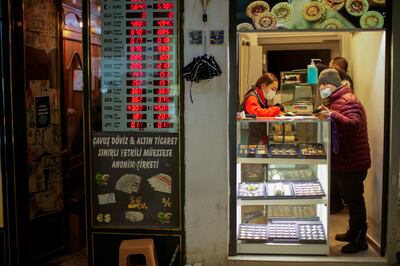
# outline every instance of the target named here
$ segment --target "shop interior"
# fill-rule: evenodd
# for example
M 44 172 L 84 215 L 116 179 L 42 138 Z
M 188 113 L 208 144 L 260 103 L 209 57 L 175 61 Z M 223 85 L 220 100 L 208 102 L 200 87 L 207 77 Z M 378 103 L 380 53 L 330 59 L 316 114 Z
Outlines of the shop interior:
M 369 170 L 367 178 L 364 183 L 368 222 L 368 239 L 369 247 L 368 251 L 357 253 L 351 256 L 379 256 L 381 244 L 381 227 L 385 222 L 382 218 L 383 155 L 384 121 L 385 71 L 385 31 L 361 31 L 359 32 L 261 32 L 239 33 L 237 38 L 238 50 L 239 81 L 238 92 L 238 102 L 241 103 L 245 94 L 264 72 L 273 72 L 280 79 L 282 72 L 300 71 L 305 70 L 313 58 L 321 59 L 321 63 L 327 65 L 332 58 L 339 56 L 345 57 L 349 63 L 349 73 L 353 80 L 353 89 L 356 95 L 362 102 L 366 110 L 368 121 L 369 138 L 371 150 L 372 166 Z M 335 234 L 346 232 L 348 215 L 346 208 L 341 212 L 329 215 L 328 229 L 329 233 L 329 256 L 344 256 L 341 252 L 342 242 L 335 241 Z M 285 102 L 286 93 L 281 81 L 280 86 L 273 102 Z M 256 209 L 256 206 L 245 206 Z M 310 93 L 315 94 L 311 89 Z M 304 93 L 299 91 L 295 93 Z

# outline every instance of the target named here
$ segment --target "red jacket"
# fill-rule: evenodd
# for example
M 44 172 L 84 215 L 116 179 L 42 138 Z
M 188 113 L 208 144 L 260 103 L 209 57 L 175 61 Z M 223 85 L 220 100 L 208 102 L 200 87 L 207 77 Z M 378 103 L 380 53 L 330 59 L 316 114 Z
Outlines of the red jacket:
M 244 109 L 246 113 L 250 114 L 254 114 L 259 117 L 272 117 L 276 116 L 280 114 L 280 108 L 281 107 L 277 106 L 268 107 L 267 103 L 263 95 L 256 89 L 251 91 L 246 95 Z
M 337 154 L 332 152 L 331 162 L 333 171 L 354 172 L 361 171 L 369 169 L 371 165 L 370 150 L 368 138 L 367 123 L 366 113 L 362 104 L 352 92 L 351 88 L 343 87 L 333 93 L 330 97 L 330 110 L 332 111 L 330 117 L 337 127 L 338 135 L 339 150 Z

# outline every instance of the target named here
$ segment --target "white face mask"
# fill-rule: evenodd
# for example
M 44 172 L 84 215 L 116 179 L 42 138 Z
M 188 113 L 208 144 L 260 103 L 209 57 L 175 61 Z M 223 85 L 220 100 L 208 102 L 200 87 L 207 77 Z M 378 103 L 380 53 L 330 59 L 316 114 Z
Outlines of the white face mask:
M 325 87 L 325 88 L 320 90 L 320 94 L 321 98 L 325 99 L 326 98 L 330 96 L 331 94 L 331 89 L 329 87 Z
M 275 91 L 271 89 L 270 88 L 266 94 L 264 91 L 263 95 L 264 93 L 264 98 L 266 98 L 268 100 L 272 100 L 275 96 Z

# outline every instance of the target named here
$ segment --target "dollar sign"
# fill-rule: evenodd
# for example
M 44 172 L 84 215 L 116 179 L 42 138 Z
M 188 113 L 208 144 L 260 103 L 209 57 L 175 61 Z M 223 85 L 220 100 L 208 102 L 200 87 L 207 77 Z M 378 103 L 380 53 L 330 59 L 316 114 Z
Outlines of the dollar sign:
M 104 216 L 104 220 L 107 224 L 108 223 L 111 221 L 111 215 L 109 214 L 105 214 Z

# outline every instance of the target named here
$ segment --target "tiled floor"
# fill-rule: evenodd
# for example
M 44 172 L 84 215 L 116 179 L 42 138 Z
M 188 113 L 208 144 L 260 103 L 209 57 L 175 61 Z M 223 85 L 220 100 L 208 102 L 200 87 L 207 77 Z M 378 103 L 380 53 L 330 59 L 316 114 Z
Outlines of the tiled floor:
M 370 257 L 373 256 L 379 257 L 379 254 L 371 247 L 366 251 L 350 255 L 341 253 L 341 247 L 347 243 L 335 241 L 334 236 L 338 233 L 344 233 L 347 227 L 348 214 L 345 209 L 343 212 L 330 216 L 330 231 L 329 235 L 330 241 L 330 256 L 353 256 L 357 257 L 366 256 Z M 87 266 L 87 258 L 84 251 L 80 252 L 71 253 L 60 258 L 56 259 L 45 265 L 46 266 Z
M 343 233 L 346 231 L 348 223 L 348 212 L 346 208 L 345 210 L 339 213 L 330 216 L 330 231 L 329 235 L 330 245 L 330 255 L 333 256 L 348 256 L 350 255 L 348 254 L 342 254 L 341 252 L 341 248 L 347 243 L 343 242 L 340 242 L 335 240 L 335 235 L 339 233 Z M 377 256 L 378 257 L 379 255 L 370 245 L 367 251 L 356 253 L 349 256 Z
M 70 253 L 62 257 L 55 259 L 44 265 L 42 266 L 87 266 L 87 257 L 85 251 L 80 251 L 82 252 L 78 252 Z

